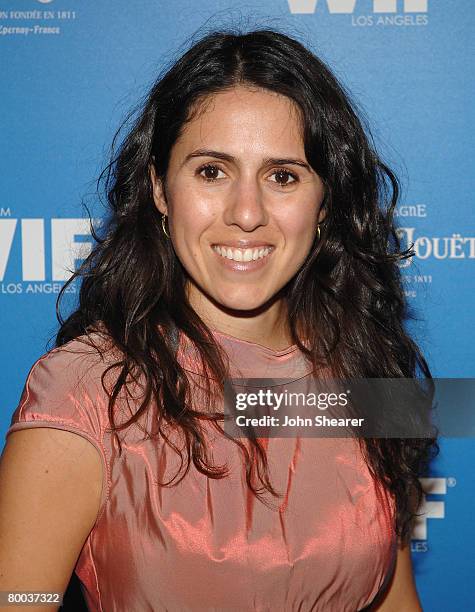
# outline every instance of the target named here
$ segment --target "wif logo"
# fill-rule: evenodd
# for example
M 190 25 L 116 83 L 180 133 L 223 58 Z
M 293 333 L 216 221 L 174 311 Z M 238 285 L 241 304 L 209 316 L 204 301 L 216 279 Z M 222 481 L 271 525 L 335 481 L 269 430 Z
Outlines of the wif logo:
M 428 500 L 427 495 L 441 496 L 447 493 L 447 482 L 453 486 L 455 481 L 453 479 L 439 478 L 419 478 L 425 492 L 421 506 L 418 512 L 420 514 L 415 521 L 414 527 L 412 535 L 412 539 L 419 540 L 427 540 L 427 524 L 428 519 L 445 519 L 445 502 L 442 500 Z
M 428 13 L 428 0 L 372 0 L 372 12 L 376 14 L 381 13 L 397 13 L 401 8 L 404 13 Z M 361 6 L 361 0 L 330 0 L 320 0 L 321 4 L 326 4 L 329 13 L 336 14 L 353 14 L 357 5 Z M 294 14 L 315 14 L 319 0 L 288 0 L 290 12 Z
M 75 259 L 85 259 L 91 251 L 92 243 L 88 241 L 77 242 L 76 237 L 81 236 L 85 238 L 90 237 L 90 231 L 89 220 L 85 218 L 72 219 L 68 218 L 52 219 L 47 233 L 44 218 L 34 218 L 20 219 L 11 218 L 0 220 L 0 281 L 3 281 L 11 259 L 16 263 L 20 260 L 22 281 L 45 281 L 48 275 L 53 281 L 62 281 L 67 280 L 74 269 Z M 19 292 L 13 289 L 18 286 L 12 282 L 12 289 L 5 292 Z M 16 256 L 11 257 L 14 250 Z M 12 248 L 15 242 L 16 249 Z M 47 275 L 47 263 L 49 270 Z

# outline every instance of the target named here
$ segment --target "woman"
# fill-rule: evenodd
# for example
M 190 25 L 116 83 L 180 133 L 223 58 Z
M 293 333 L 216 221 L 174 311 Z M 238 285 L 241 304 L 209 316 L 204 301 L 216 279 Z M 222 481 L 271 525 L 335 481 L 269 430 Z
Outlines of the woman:
M 437 445 L 435 440 L 278 438 L 238 441 L 221 430 L 220 392 L 228 376 L 303 378 L 308 375 L 370 378 L 430 376 L 428 365 L 402 325 L 407 312 L 396 262 L 413 254 L 401 249 L 391 220 L 398 197 L 397 179 L 375 154 L 345 93 L 327 67 L 301 44 L 283 34 L 262 30 L 239 35 L 219 31 L 202 38 L 155 83 L 131 129 L 103 176 L 112 212 L 104 235 L 77 274 L 83 278 L 78 309 L 60 326 L 56 348 L 34 363 L 9 431 L 1 469 L 3 542 L 0 549 L 1 589 L 64 591 L 73 570 L 79 575 L 90 610 L 362 610 L 421 610 L 412 574 L 408 542 L 412 521 L 421 500 L 419 477 Z

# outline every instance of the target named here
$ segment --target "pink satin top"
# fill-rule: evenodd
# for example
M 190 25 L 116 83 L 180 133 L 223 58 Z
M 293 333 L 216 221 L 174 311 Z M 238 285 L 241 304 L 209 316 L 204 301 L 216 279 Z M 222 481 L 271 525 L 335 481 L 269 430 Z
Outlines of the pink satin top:
M 370 603 L 392 574 L 396 551 L 394 501 L 372 477 L 362 457 L 356 440 L 349 438 L 269 438 L 267 452 L 271 481 L 284 498 L 267 497 L 278 510 L 268 508 L 247 490 L 243 457 L 237 445 L 208 424 L 212 449 L 211 459 L 218 466 L 227 462 L 230 474 L 223 479 L 209 479 L 192 466 L 178 486 L 159 488 L 155 482 L 172 479 L 179 467 L 179 456 L 162 440 L 146 440 L 142 428 L 134 425 L 121 434 L 122 457 L 108 430 L 107 398 L 99 380 L 108 363 L 78 339 L 45 354 L 34 363 L 7 433 L 29 427 L 52 427 L 78 433 L 97 447 L 103 462 L 103 491 L 97 519 L 79 555 L 75 569 L 91 612 L 245 612 L 356 612 Z M 295 379 L 309 374 L 312 367 L 295 345 L 280 352 L 218 332 L 212 332 L 229 356 L 233 376 Z M 190 380 L 200 371 L 190 342 L 182 336 L 177 357 L 190 372 Z M 150 409 L 141 424 L 153 428 L 157 409 Z M 122 398 L 120 406 L 130 417 L 131 407 Z

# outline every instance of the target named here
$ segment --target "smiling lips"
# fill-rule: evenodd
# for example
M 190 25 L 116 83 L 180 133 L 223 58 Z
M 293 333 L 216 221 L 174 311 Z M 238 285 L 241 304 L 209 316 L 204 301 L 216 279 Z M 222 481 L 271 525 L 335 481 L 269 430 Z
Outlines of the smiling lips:
M 212 249 L 222 257 L 238 262 L 247 262 L 254 261 L 265 258 L 272 251 L 274 247 L 270 246 L 265 246 L 253 248 L 234 248 L 223 245 L 213 245 Z
M 266 266 L 271 254 L 275 250 L 274 246 L 269 244 L 246 241 L 224 244 L 215 244 L 211 245 L 212 249 L 216 255 L 218 260 L 224 268 L 234 272 L 249 272 L 256 271 Z M 243 245 L 240 247 L 234 246 L 237 244 Z

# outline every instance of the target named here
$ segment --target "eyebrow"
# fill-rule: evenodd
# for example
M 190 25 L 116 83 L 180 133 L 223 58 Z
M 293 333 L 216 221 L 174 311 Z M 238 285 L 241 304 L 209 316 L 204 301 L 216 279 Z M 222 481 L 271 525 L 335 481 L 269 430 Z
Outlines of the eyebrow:
M 186 156 L 182 164 L 183 167 L 190 159 L 198 157 L 211 157 L 231 162 L 236 163 L 236 158 L 229 154 L 219 151 L 204 149 L 197 149 Z M 263 161 L 264 165 L 298 165 L 308 170 L 306 171 L 312 172 L 311 167 L 307 163 L 300 159 L 294 158 L 264 158 Z

